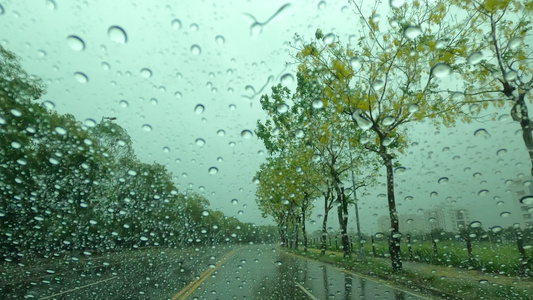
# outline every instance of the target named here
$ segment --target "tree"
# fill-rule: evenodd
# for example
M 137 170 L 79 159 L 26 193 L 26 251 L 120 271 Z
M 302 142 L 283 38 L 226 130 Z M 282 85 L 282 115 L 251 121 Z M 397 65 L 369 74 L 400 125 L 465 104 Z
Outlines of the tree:
M 434 3 L 414 1 L 413 5 L 405 5 L 392 10 L 386 26 L 382 26 L 373 16 L 377 14 L 377 5 L 373 10 L 371 17 L 364 16 L 359 5 L 353 2 L 356 13 L 362 19 L 362 31 L 356 46 L 342 46 L 338 38 L 331 34 L 325 35 L 318 29 L 314 41 L 309 43 L 301 42 L 302 38 L 297 35 L 298 51 L 296 58 L 299 64 L 298 69 L 305 81 L 316 82 L 320 90 L 315 96 L 326 105 L 335 108 L 336 112 L 344 115 L 365 132 L 358 140 L 366 150 L 375 153 L 380 159 L 386 171 L 388 204 L 391 223 L 389 246 L 393 271 L 401 270 L 400 247 L 401 236 L 397 214 L 394 190 L 394 170 L 396 154 L 406 149 L 408 133 L 405 124 L 426 119 L 438 124 L 452 125 L 459 110 L 459 104 L 451 98 L 450 94 L 438 93 L 439 80 L 448 76 L 452 70 L 451 65 L 454 61 L 455 43 L 437 45 L 438 38 L 448 32 L 438 27 L 447 12 L 445 3 L 439 1 Z
M 533 143 L 532 126 L 528 111 L 527 102 L 533 101 L 531 91 L 533 87 L 533 67 L 531 62 L 533 58 L 530 46 L 527 42 L 531 36 L 531 25 L 533 17 L 533 2 L 526 0 L 473 0 L 463 1 L 453 0 L 452 4 L 461 9 L 461 14 L 466 14 L 465 19 L 455 30 L 463 35 L 465 48 L 457 52 L 458 57 L 465 59 L 457 64 L 457 70 L 461 70 L 464 81 L 464 90 L 465 102 L 473 112 L 477 112 L 488 107 L 491 102 L 496 108 L 510 108 L 510 114 L 513 120 L 519 123 L 522 130 L 522 137 L 532 164 L 531 172 L 533 176 Z

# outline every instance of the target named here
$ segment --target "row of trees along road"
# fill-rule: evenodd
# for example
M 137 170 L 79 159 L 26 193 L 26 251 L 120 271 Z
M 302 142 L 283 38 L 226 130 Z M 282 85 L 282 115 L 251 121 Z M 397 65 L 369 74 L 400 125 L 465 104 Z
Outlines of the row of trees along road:
M 218 211 L 210 211 L 208 199 L 194 193 L 179 193 L 172 180 L 171 173 L 162 165 L 155 163 L 144 163 L 138 160 L 134 153 L 132 141 L 127 132 L 110 118 L 103 118 L 99 123 L 89 120 L 83 125 L 71 115 L 61 115 L 49 109 L 51 103 L 38 104 L 33 102 L 46 92 L 42 82 L 29 76 L 21 67 L 15 55 L 0 46 L 0 230 L 1 234 L 0 251 L 2 260 L 15 261 L 35 256 L 58 255 L 67 251 L 79 251 L 87 254 L 116 249 L 128 249 L 144 246 L 182 247 L 194 244 L 212 244 L 234 242 L 260 242 L 268 238 L 270 228 L 243 223 Z
M 510 103 L 513 119 L 520 122 L 528 151 L 533 149 L 533 143 L 525 99 L 531 100 L 530 90 L 532 86 L 531 58 L 525 40 L 529 35 L 533 4 L 528 1 L 467 0 L 450 2 L 444 1 L 392 1 L 388 18 L 378 17 L 379 2 L 372 9 L 370 16 L 365 16 L 359 3 L 350 1 L 355 15 L 360 18 L 359 37 L 355 45 L 343 46 L 337 36 L 316 31 L 315 39 L 309 42 L 297 35 L 293 44 L 296 51 L 294 61 L 297 65 L 297 89 L 293 92 L 280 85 L 272 89 L 272 95 L 262 95 L 261 102 L 268 119 L 258 122 L 256 132 L 271 156 L 256 175 L 260 181 L 257 193 L 257 201 L 264 214 L 272 215 L 278 223 L 282 239 L 287 241 L 287 230 L 305 229 L 305 218 L 316 203 L 308 199 L 323 198 L 322 254 L 326 247 L 326 225 L 329 210 L 337 208 L 345 256 L 350 255 L 346 232 L 348 205 L 354 201 L 347 197 L 346 191 L 349 187 L 354 194 L 359 187 L 372 185 L 373 174 L 385 169 L 390 226 L 389 249 L 393 271 L 401 270 L 400 247 L 401 236 L 396 207 L 394 187 L 394 171 L 397 155 L 406 149 L 409 131 L 406 125 L 426 121 L 439 125 L 452 126 L 456 120 L 469 121 L 491 103 L 503 109 Z M 452 89 L 450 81 L 458 85 Z

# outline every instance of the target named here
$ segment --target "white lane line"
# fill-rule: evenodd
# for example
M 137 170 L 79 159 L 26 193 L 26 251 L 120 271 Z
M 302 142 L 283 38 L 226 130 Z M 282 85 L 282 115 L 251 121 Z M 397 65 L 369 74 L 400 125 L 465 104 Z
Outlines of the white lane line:
M 298 287 L 312 299 L 314 300 L 318 300 L 317 298 L 313 296 L 310 292 L 297 282 L 295 282 Z
M 107 279 L 95 282 L 82 286 L 69 290 L 55 294 L 51 295 L 46 297 L 40 298 L 41 300 L 53 298 L 53 297 L 68 293 L 78 290 L 94 285 L 104 282 L 114 279 L 118 278 L 116 277 L 110 277 L 112 278 L 107 278 Z

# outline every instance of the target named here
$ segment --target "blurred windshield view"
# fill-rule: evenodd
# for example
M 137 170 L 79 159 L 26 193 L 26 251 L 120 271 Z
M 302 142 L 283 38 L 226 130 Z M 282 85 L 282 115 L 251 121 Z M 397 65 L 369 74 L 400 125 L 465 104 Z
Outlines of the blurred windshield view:
M 0 299 L 533 299 L 533 126 L 530 115 L 533 84 L 533 2 L 526 0 L 443 0 L 209 1 L 0 0 Z

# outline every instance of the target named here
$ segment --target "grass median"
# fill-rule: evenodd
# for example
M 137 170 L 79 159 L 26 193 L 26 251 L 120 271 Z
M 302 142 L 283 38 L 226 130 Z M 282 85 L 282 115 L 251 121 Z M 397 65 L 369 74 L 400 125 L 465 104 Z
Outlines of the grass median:
M 449 299 L 533 299 L 533 280 L 509 276 L 503 276 L 484 272 L 418 262 L 404 261 L 404 267 L 402 271 L 397 273 L 393 272 L 388 258 L 365 257 L 365 261 L 360 261 L 355 257 L 343 258 L 342 252 L 332 251 L 326 251 L 326 255 L 321 255 L 319 249 L 310 249 L 306 252 L 299 250 L 286 250 L 290 252 L 308 258 L 332 264 L 355 273 L 375 278 L 394 286 L 403 287 L 434 297 Z

